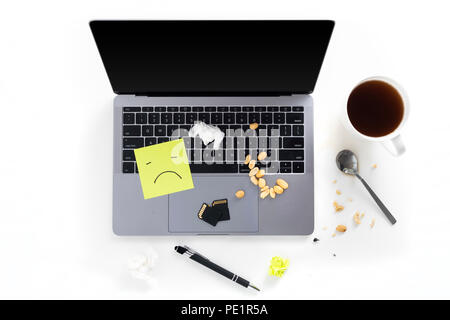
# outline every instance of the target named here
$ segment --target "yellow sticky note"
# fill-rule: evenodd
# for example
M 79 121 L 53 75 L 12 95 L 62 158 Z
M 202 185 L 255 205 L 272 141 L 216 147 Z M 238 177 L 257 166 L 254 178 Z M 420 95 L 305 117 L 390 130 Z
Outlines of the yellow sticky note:
M 171 141 L 136 149 L 134 151 L 142 188 L 144 199 L 152 198 L 194 188 L 186 151 L 183 138 Z
M 289 259 L 284 259 L 278 256 L 276 256 L 272 258 L 269 269 L 269 275 L 278 277 L 282 277 L 287 269 L 289 265 Z

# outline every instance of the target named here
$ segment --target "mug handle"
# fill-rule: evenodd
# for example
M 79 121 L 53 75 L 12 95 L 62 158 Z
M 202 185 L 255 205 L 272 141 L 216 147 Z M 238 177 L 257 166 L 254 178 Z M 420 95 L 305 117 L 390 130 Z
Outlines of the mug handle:
M 404 153 L 406 149 L 400 135 L 397 135 L 397 136 L 391 139 L 392 140 L 383 141 L 382 143 L 385 148 L 393 155 L 395 156 L 399 156 L 403 154 Z

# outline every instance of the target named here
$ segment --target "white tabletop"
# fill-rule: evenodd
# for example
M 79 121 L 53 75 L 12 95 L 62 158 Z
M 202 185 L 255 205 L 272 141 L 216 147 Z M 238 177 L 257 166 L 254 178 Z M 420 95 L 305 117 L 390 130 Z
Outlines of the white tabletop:
M 450 298 L 450 241 L 449 162 L 450 114 L 448 76 L 450 72 L 449 19 L 444 0 L 422 5 L 415 1 L 288 1 L 227 1 L 219 5 L 211 1 L 127 1 L 26 1 L 9 1 L 0 12 L 0 75 L 2 149 L 0 183 L 0 298 L 118 298 L 157 299 L 161 298 L 268 299 L 353 298 Z M 336 26 L 315 91 L 316 201 L 316 231 L 309 237 L 153 237 L 123 238 L 113 235 L 111 228 L 112 194 L 112 91 L 88 26 L 89 19 L 334 19 Z M 347 93 L 357 81 L 372 75 L 384 75 L 394 78 L 403 85 L 409 94 L 412 111 L 402 134 L 408 150 L 404 156 L 396 158 L 387 153 L 381 145 L 359 141 L 346 133 L 337 119 Z M 334 163 L 335 154 L 342 148 L 350 148 L 359 154 L 361 173 L 397 218 L 399 222 L 392 228 L 359 182 L 338 172 Z M 187 244 L 223 266 L 245 277 L 263 289 L 260 293 L 240 287 L 176 254 L 172 248 L 178 244 Z M 158 283 L 153 288 L 127 274 L 126 261 L 136 253 L 144 252 L 151 247 L 159 253 L 159 259 L 153 271 Z M 292 264 L 283 278 L 274 280 L 267 275 L 270 258 L 276 255 L 289 258 Z M 341 222 L 349 227 L 346 233 L 332 238 L 333 229 Z M 365 213 L 362 224 L 356 227 L 351 216 L 358 210 Z M 335 213 L 332 204 L 336 199 L 346 207 L 341 213 Z M 377 220 L 372 230 L 369 225 L 373 217 Z M 313 244 L 314 236 L 321 240 Z

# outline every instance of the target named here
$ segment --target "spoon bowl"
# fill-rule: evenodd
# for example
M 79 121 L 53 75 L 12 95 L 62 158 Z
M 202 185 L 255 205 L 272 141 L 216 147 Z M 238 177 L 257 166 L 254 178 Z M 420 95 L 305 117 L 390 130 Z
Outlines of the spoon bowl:
M 354 175 L 358 173 L 358 161 L 356 156 L 352 151 L 348 150 L 342 150 L 337 154 L 336 159 L 336 163 L 339 170 L 345 173 L 350 175 Z

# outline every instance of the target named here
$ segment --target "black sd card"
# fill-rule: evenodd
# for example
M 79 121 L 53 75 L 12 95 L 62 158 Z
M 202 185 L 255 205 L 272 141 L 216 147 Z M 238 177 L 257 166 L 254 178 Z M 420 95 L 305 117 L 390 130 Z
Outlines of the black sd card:
M 217 200 L 213 201 L 212 206 L 212 208 L 214 208 L 219 211 L 221 215 L 219 221 L 223 221 L 230 220 L 230 216 L 229 212 L 227 199 L 220 199 L 222 200 Z
M 211 207 L 204 203 L 201 207 L 198 213 L 198 217 L 202 220 L 208 223 L 213 226 L 216 226 L 221 217 L 221 212 L 215 208 Z

